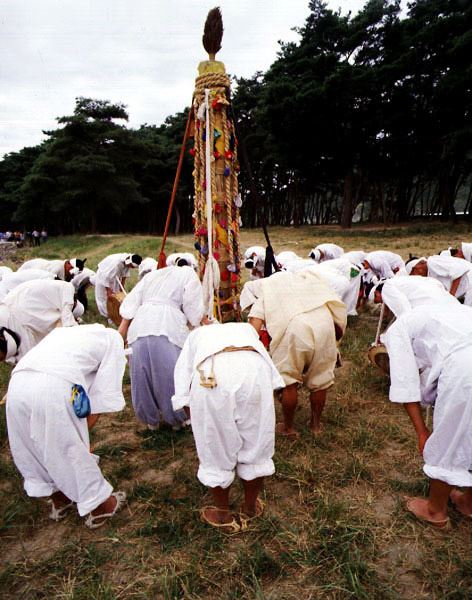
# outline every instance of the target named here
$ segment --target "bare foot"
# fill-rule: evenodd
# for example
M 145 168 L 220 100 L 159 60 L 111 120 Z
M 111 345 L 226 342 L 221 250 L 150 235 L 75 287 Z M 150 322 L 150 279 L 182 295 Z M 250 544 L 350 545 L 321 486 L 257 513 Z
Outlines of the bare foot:
M 53 493 L 50 498 L 52 500 L 53 506 L 57 509 L 59 509 L 70 504 L 71 500 L 64 494 L 60 491 L 56 491 L 58 492 Z
M 233 522 L 233 517 L 229 509 L 222 509 L 215 507 L 206 507 L 201 510 L 201 513 L 203 520 L 210 524 L 214 523 L 221 524 L 229 524 Z
M 455 508 L 463 515 L 467 517 L 472 518 L 472 493 L 470 490 L 466 492 L 462 492 L 459 490 L 455 489 L 450 492 L 450 498 Z
M 300 434 L 295 429 L 291 428 L 287 429 L 284 423 L 278 423 L 276 426 L 276 433 L 280 435 L 284 436 L 290 439 L 296 439 L 298 438 Z
M 101 504 L 95 509 L 90 513 L 94 516 L 98 516 L 104 514 L 108 514 L 113 512 L 117 504 L 117 499 L 113 496 L 111 496 Z
M 309 427 L 311 431 L 313 434 L 317 434 L 323 431 L 323 427 L 318 421 L 317 423 L 312 421 L 311 420 Z
M 416 516 L 420 520 L 425 521 L 437 527 L 442 528 L 447 526 L 449 522 L 446 511 L 433 513 L 430 508 L 429 501 L 427 498 L 412 497 L 414 498 L 407 498 L 406 506 L 407 510 Z
M 260 498 L 256 498 L 256 500 L 253 505 L 248 505 L 244 501 L 240 508 L 240 513 L 248 517 L 258 517 L 262 515 L 266 506 Z

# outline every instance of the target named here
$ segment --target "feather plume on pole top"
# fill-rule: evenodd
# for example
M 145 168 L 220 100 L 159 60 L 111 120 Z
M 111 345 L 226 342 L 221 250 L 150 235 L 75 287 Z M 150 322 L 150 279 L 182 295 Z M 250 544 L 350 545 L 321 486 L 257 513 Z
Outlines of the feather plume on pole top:
M 216 7 L 209 11 L 204 27 L 204 33 L 202 39 L 203 45 L 209 56 L 209 60 L 215 60 L 215 55 L 221 48 L 221 43 L 224 29 L 223 28 L 223 24 L 221 11 L 219 7 Z

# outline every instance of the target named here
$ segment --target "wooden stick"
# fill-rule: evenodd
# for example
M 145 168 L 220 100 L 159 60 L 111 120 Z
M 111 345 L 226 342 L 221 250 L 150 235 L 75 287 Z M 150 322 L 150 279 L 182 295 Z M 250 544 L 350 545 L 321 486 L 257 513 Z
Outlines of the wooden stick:
M 170 224 L 171 217 L 180 178 L 181 171 L 186 145 L 189 135 L 192 114 L 192 110 L 190 107 L 185 130 L 178 163 L 173 185 L 165 226 L 161 248 L 158 258 L 158 268 L 161 268 L 165 267 L 165 255 L 164 250 Z

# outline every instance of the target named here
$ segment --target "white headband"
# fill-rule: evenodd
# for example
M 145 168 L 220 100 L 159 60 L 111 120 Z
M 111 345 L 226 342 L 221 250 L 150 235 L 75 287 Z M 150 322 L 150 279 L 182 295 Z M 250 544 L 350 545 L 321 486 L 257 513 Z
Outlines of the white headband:
M 309 255 L 309 257 L 313 259 L 315 262 L 319 262 L 321 258 L 321 252 L 320 250 L 312 249 Z
M 419 257 L 421 258 L 411 260 L 407 263 L 406 263 L 405 267 L 408 274 L 410 276 L 413 269 L 418 263 L 422 261 L 426 261 L 426 258 L 424 257 Z
M 132 265 L 135 267 L 139 267 L 139 265 L 133 262 L 132 257 L 132 255 L 128 255 L 125 259 L 124 262 L 126 266 L 130 266 Z

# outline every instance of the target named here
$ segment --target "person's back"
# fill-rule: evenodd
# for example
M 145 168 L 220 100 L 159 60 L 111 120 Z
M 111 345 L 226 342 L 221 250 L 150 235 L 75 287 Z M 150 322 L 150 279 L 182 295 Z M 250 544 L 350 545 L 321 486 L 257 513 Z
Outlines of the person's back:
M 66 328 L 77 325 L 72 312 L 74 304 L 74 287 L 68 282 L 44 279 L 23 282 L 8 294 L 0 306 L 0 323 L 7 319 L 10 328 L 17 332 L 21 338 L 21 343 L 17 359 L 22 357 L 45 336 L 59 324 Z
M 85 325 L 68 331 L 62 328 L 55 329 L 24 357 L 13 371 L 8 390 L 7 417 L 9 440 L 14 462 L 24 478 L 24 489 L 30 497 L 50 497 L 51 511 L 49 517 L 56 521 L 63 518 L 67 510 L 72 509 L 75 502 L 80 516 L 88 515 L 85 524 L 94 529 L 101 525 L 121 508 L 126 498 L 123 492 L 112 493 L 113 488 L 102 474 L 89 445 L 89 430 L 96 422 L 100 414 L 118 411 L 125 406 L 122 388 L 125 359 L 122 339 L 116 331 L 99 325 Z
M 0 281 L 0 302 L 2 302 L 9 292 L 10 292 L 18 286 L 23 283 L 34 280 L 43 279 L 54 280 L 54 274 L 48 271 L 40 269 L 29 269 L 21 271 L 13 272 L 3 277 Z

